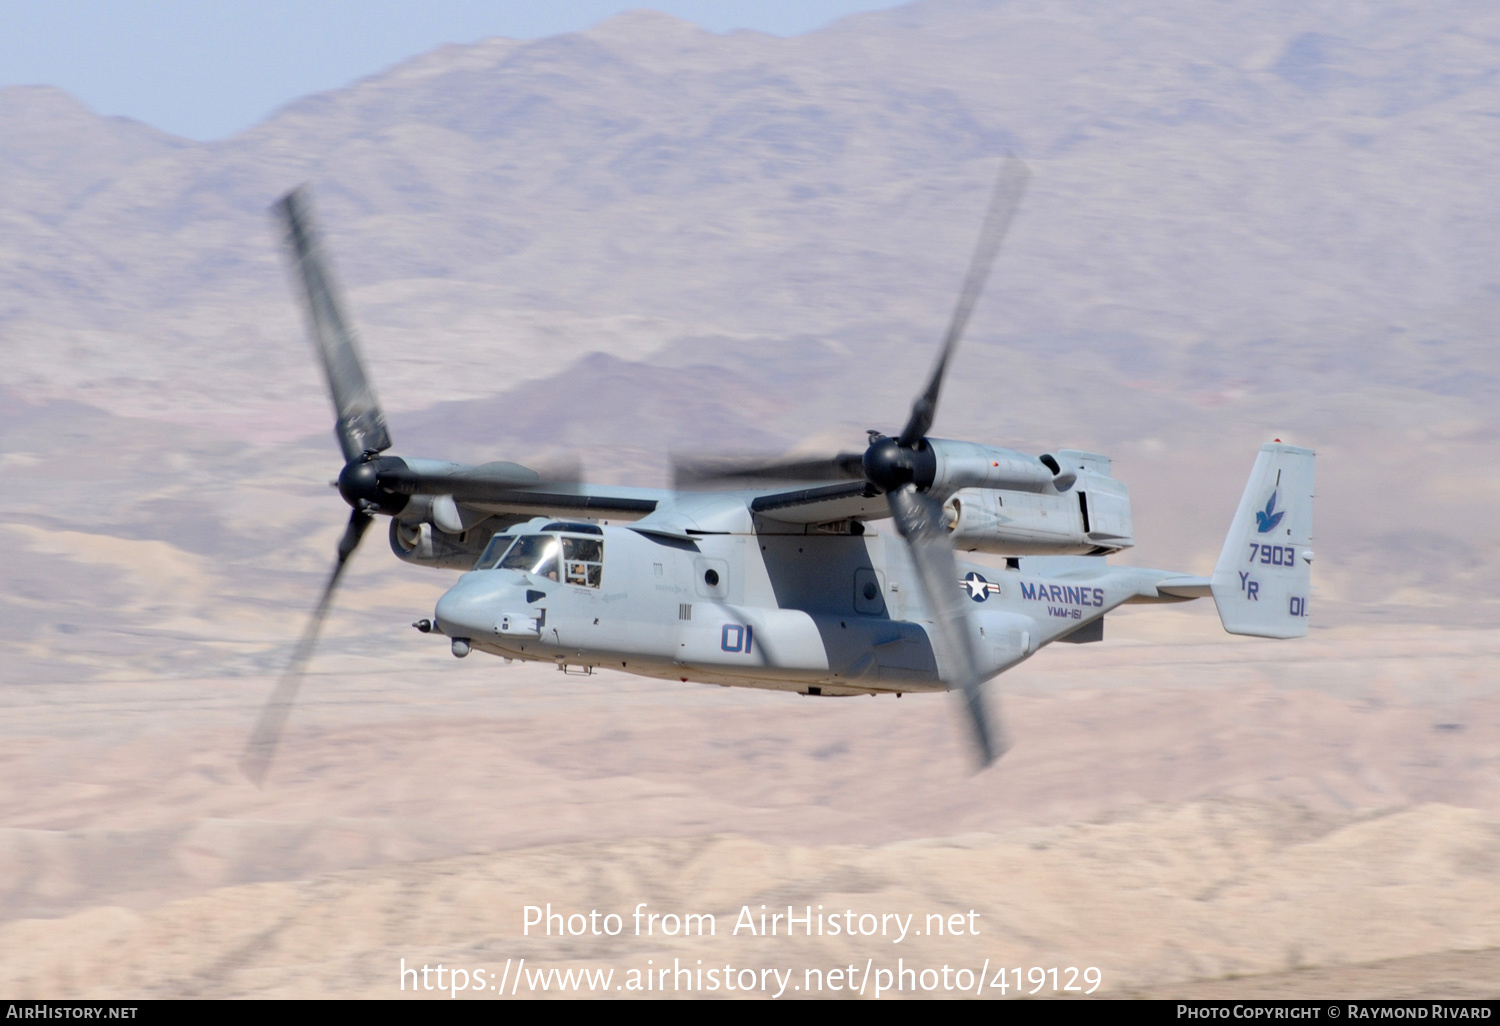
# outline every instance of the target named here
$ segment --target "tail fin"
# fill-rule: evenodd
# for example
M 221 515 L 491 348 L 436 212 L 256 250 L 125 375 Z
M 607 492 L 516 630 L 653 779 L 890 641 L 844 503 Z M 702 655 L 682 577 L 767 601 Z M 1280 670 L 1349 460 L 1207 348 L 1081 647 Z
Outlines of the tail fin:
M 1224 627 L 1228 633 L 1276 638 L 1301 637 L 1307 635 L 1308 626 L 1314 483 L 1314 451 L 1277 443 L 1262 445 L 1212 578 L 1211 591 Z

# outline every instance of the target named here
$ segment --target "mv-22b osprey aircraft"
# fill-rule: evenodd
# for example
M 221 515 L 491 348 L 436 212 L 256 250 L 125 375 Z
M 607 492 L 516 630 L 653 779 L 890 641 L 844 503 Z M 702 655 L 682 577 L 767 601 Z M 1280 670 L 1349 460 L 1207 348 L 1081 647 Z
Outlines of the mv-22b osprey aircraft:
M 1102 560 L 1051 561 L 1066 568 L 1036 571 L 1020 558 L 1048 555 L 1103 556 L 1133 545 L 1129 495 L 1105 456 L 1063 448 L 1038 457 L 995 446 L 930 437 L 945 374 L 1030 175 L 1024 164 L 1011 157 L 1002 167 L 960 297 L 930 377 L 897 435 L 871 430 L 864 450 L 800 460 L 679 462 L 675 490 L 593 486 L 503 461 L 474 466 L 385 454 L 393 444 L 300 189 L 273 208 L 285 232 L 311 335 L 331 390 L 345 463 L 336 485 L 352 510 L 331 576 L 290 663 L 251 734 L 241 767 L 262 783 L 346 562 L 377 515 L 388 516 L 394 554 L 413 564 L 466 571 L 415 627 L 446 638 L 457 657 L 476 651 L 586 672 L 601 667 L 657 678 L 838 696 L 958 692 L 981 768 L 1009 747 L 984 683 L 1054 641 L 1101 641 L 1104 614 L 1125 603 L 1177 602 L 1211 595 L 1227 632 L 1273 638 L 1304 637 L 1308 626 L 1314 453 L 1279 443 L 1261 447 L 1212 577 L 1107 564 Z M 958 561 L 958 551 L 1006 556 L 1004 569 Z

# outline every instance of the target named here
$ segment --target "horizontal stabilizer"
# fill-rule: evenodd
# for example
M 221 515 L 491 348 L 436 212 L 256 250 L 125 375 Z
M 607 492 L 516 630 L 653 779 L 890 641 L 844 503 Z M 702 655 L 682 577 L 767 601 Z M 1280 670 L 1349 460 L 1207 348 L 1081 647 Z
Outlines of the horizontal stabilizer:
M 1203 577 L 1181 576 L 1166 578 L 1156 583 L 1158 594 L 1165 598 L 1195 599 L 1209 596 L 1211 592 L 1211 579 Z

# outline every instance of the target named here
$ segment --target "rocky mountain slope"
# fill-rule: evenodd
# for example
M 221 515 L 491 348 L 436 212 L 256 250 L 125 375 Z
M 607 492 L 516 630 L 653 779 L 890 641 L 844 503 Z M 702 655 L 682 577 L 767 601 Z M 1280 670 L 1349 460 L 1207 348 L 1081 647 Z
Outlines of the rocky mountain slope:
M 1201 570 L 1211 562 L 1256 445 L 1275 435 L 1320 449 L 1320 614 L 1493 622 L 1500 597 L 1491 519 L 1500 488 L 1495 462 L 1497 185 L 1500 16 L 1482 3 L 1229 5 L 932 2 L 845 19 L 808 36 L 714 35 L 662 15 L 637 11 L 573 36 L 444 47 L 342 89 L 297 101 L 242 135 L 209 144 L 175 139 L 125 119 L 96 117 L 54 89 L 0 90 L 0 331 L 6 512 L 36 589 L 20 597 L 30 622 L 77 624 L 98 573 L 58 531 L 190 546 L 212 537 L 229 591 L 262 594 L 261 575 L 320 573 L 342 514 L 321 483 L 332 470 L 329 416 L 264 211 L 287 187 L 310 181 L 402 452 L 470 458 L 543 458 L 579 451 L 594 477 L 660 481 L 667 449 L 837 448 L 899 420 L 947 316 L 999 156 L 1014 149 L 1034 167 L 1034 182 L 964 349 L 936 431 L 1037 450 L 1068 444 L 1112 453 L 1135 494 L 1139 562 Z

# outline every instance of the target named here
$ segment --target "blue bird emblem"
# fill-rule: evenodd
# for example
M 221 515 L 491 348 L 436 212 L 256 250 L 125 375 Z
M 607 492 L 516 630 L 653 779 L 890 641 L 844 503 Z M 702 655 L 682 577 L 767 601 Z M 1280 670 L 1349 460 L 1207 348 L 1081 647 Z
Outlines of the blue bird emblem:
M 1278 526 L 1285 515 L 1285 511 L 1275 512 L 1277 492 L 1273 492 L 1267 503 L 1264 511 L 1257 511 L 1256 515 L 1258 526 L 1258 533 L 1268 533 Z

